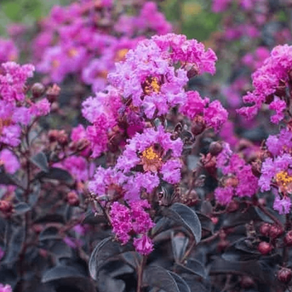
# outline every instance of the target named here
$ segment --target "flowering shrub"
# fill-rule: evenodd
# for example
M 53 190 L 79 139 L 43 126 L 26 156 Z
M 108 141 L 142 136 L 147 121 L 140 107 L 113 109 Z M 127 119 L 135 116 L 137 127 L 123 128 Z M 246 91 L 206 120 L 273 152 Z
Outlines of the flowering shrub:
M 48 16 L 41 21 L 31 43 L 24 46 L 19 34 L 26 28 L 16 27 L 11 39 L 0 39 L 0 291 L 42 291 L 46 292 L 75 291 L 137 292 L 148 291 L 184 292 L 197 291 L 287 291 L 291 289 L 292 265 L 290 254 L 292 243 L 291 216 L 292 170 L 291 46 L 282 42 L 281 35 L 292 39 L 285 27 L 281 8 L 290 9 L 290 1 L 282 1 L 275 6 L 269 1 L 213 1 L 212 8 L 215 13 L 222 13 L 222 31 L 213 34 L 206 43 L 175 33 L 160 9 L 160 2 L 140 1 L 82 0 L 65 7 L 54 7 Z M 270 24 L 274 9 L 280 13 L 274 15 L 273 20 L 282 24 L 275 31 L 262 33 Z M 241 11 L 236 15 L 232 12 L 239 7 Z M 217 52 L 207 46 L 212 43 Z

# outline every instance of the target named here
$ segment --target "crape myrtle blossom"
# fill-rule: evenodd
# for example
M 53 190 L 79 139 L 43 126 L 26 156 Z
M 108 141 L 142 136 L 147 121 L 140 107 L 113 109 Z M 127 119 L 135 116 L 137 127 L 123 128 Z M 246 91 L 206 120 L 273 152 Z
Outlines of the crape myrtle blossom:
M 291 80 L 292 56 L 292 47 L 287 45 L 279 45 L 273 49 L 269 57 L 264 61 L 263 65 L 254 72 L 252 76 L 254 89 L 252 92 L 248 92 L 243 98 L 243 102 L 251 104 L 251 106 L 241 108 L 238 112 L 248 118 L 253 118 L 258 112 L 264 103 L 268 104 L 269 109 L 274 110 L 276 113 L 271 117 L 271 121 L 277 124 L 284 119 L 287 108 L 286 97 L 286 88 L 290 86 Z
M 184 88 L 187 84 L 191 73 L 192 76 L 206 72 L 213 74 L 215 71 L 215 62 L 217 59 L 215 54 L 210 48 L 205 52 L 204 45 L 194 40 L 187 40 L 184 35 L 167 34 L 162 36 L 155 36 L 148 40 L 141 41 L 134 50 L 130 50 L 126 56 L 125 61 L 116 64 L 116 70 L 108 75 L 109 82 L 118 88 L 125 99 L 130 99 L 134 107 L 141 107 L 147 118 L 151 119 L 155 116 L 160 116 L 165 114 L 172 108 L 178 105 L 183 105 L 187 99 L 187 95 Z M 176 66 L 180 64 L 176 70 Z
M 149 203 L 145 200 L 140 200 L 131 202 L 128 207 L 118 202 L 114 202 L 111 207 L 110 215 L 113 231 L 122 244 L 126 244 L 131 238 L 130 233 L 133 232 L 139 236 L 138 238 L 134 238 L 134 245 L 136 250 L 140 253 L 146 255 L 150 253 L 153 249 L 153 244 L 151 240 L 147 235 L 147 232 L 155 225 L 152 220 L 149 214 L 145 210 L 151 207 Z
M 201 98 L 197 91 L 187 91 L 187 97 L 186 102 L 181 106 L 179 110 L 186 116 L 194 122 L 199 119 L 201 123 L 204 123 L 207 127 L 214 128 L 215 131 L 218 131 L 221 127 L 227 120 L 228 116 L 228 112 L 224 109 L 220 102 L 216 100 L 211 102 L 210 102 L 209 98 Z
M 223 175 L 220 181 L 220 186 L 216 188 L 214 195 L 216 199 L 219 203 L 223 205 L 227 205 L 231 201 L 233 197 L 250 197 L 254 195 L 257 191 L 258 187 L 258 182 L 257 178 L 253 175 L 251 166 L 246 163 L 239 155 L 232 152 L 228 144 L 224 142 L 224 147 L 221 153 L 217 157 L 217 166 L 221 171 Z
M 117 10 L 112 1 L 86 1 L 76 2 L 66 7 L 55 6 L 48 17 L 41 22 L 41 31 L 33 43 L 33 49 L 37 70 L 47 75 L 54 82 L 62 82 L 69 74 L 74 75 L 87 84 L 92 85 L 93 91 L 102 90 L 107 83 L 106 75 L 114 69 L 114 63 L 123 59 L 125 54 L 129 49 L 134 48 L 140 39 L 144 39 L 146 34 L 153 33 L 163 34 L 171 31 L 171 26 L 160 11 L 155 3 L 142 1 L 142 6 L 136 11 L 132 9 L 134 15 L 130 16 L 120 13 L 122 8 L 126 12 L 128 3 L 122 1 Z
M 0 283 L 0 292 L 12 292 L 12 290 L 11 286 L 7 284 L 5 285 L 4 285 Z
M 20 167 L 20 164 L 17 158 L 11 151 L 7 149 L 3 149 L 0 153 L 0 166 L 2 166 L 3 165 L 6 172 L 12 174 L 16 172 Z
M 6 39 L 0 38 L 0 63 L 2 63 L 10 61 L 16 61 L 18 58 L 18 50 L 12 40 L 8 40 Z
M 97 157 L 103 152 L 107 149 L 108 137 L 113 128 L 118 125 L 118 112 L 122 106 L 121 99 L 117 90 L 113 87 L 109 86 L 106 90 L 106 92 L 101 92 L 97 93 L 95 97 L 90 97 L 85 100 L 82 105 L 82 114 L 87 120 L 93 124 L 93 125 L 87 127 L 86 132 L 86 139 L 90 142 L 92 150 L 92 156 Z
M 286 214 L 290 212 L 291 200 L 289 196 L 292 192 L 292 158 L 291 154 L 292 146 L 292 132 L 285 128 L 280 131 L 279 135 L 270 135 L 266 142 L 267 149 L 272 157 L 268 157 L 263 161 L 261 169 L 261 175 L 258 183 L 260 188 L 262 192 L 271 190 L 272 189 L 275 194 L 274 209 L 278 211 L 281 214 Z
M 217 61 L 217 57 L 213 50 L 209 47 L 205 52 L 205 47 L 203 43 L 201 43 L 194 39 L 188 40 L 185 35 L 179 35 L 172 33 L 161 36 L 153 36 L 152 38 L 154 41 L 162 51 L 165 57 L 170 59 L 173 65 L 179 63 L 184 70 L 188 71 L 189 75 L 193 76 L 202 74 L 207 73 L 214 74 L 216 70 L 215 67 L 215 62 Z
M 35 102 L 26 97 L 26 83 L 27 79 L 33 76 L 34 66 L 29 64 L 21 66 L 13 62 L 2 63 L 2 74 L 0 74 L 0 143 L 1 143 L 15 147 L 20 143 L 21 127 L 29 124 L 35 118 L 40 116 L 47 115 L 50 111 L 50 104 L 46 98 L 40 100 Z
M 92 193 L 96 194 L 99 200 L 112 201 L 118 198 L 122 198 L 129 202 L 133 201 L 140 200 L 141 196 L 143 192 L 150 193 L 160 184 L 159 179 L 156 175 L 149 172 L 145 173 L 138 173 L 126 175 L 121 171 L 115 168 L 109 168 L 105 169 L 101 167 L 98 167 L 92 180 L 88 184 L 88 188 Z
M 156 111 L 158 116 L 166 114 L 171 108 L 185 101 L 186 95 L 184 88 L 188 80 L 186 71 L 179 69 L 175 70 L 172 64 L 169 63 L 169 59 L 164 56 L 156 43 L 152 40 L 140 41 L 135 50 L 130 50 L 127 54 L 124 62 L 117 63 L 115 72 L 109 74 L 108 78 L 111 84 L 118 88 L 125 99 L 131 98 L 134 107 L 140 107 L 148 118 L 152 119 Z
M 138 133 L 131 139 L 129 139 L 124 151 L 117 161 L 116 168 L 126 173 L 130 172 L 132 168 L 141 165 L 143 168 L 143 172 L 152 172 L 155 176 L 159 174 L 162 179 L 169 183 L 174 184 L 178 183 L 180 181 L 181 175 L 180 171 L 182 166 L 180 159 L 179 159 L 182 153 L 183 144 L 181 139 L 171 140 L 171 134 L 166 132 L 162 126 L 159 126 L 156 130 L 152 128 L 146 128 L 142 134 Z
M 275 187 L 279 194 L 276 194 L 276 198 L 274 202 L 274 209 L 278 211 L 281 214 L 290 212 L 291 200 L 289 196 L 292 192 L 292 174 L 291 170 L 292 166 L 292 157 L 289 153 L 285 153 L 279 156 L 266 158 L 262 165 L 261 171 L 261 175 L 258 183 L 260 188 L 262 192 L 271 190 L 271 186 Z

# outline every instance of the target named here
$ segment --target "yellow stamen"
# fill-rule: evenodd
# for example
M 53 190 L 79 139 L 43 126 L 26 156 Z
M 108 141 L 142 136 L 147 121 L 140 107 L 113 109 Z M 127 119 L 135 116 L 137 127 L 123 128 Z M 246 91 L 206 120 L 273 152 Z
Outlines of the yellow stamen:
M 58 68 L 60 65 L 60 61 L 58 60 L 53 60 L 52 63 L 52 65 L 54 68 Z
M 73 58 L 74 57 L 78 55 L 78 51 L 74 48 L 70 48 L 72 49 L 69 49 L 67 53 L 69 57 Z
M 142 152 L 142 156 L 147 159 L 150 160 L 158 159 L 159 158 L 158 154 L 154 152 L 153 148 L 152 146 L 148 148 Z
M 126 55 L 129 50 L 125 48 L 123 49 L 118 50 L 115 57 L 115 61 L 118 62 L 124 60 Z
M 282 171 L 278 173 L 277 173 L 275 177 L 275 179 L 278 185 L 282 185 L 281 186 L 285 187 L 290 183 L 292 183 L 292 176 L 289 176 L 287 172 L 288 171 Z
M 144 90 L 145 94 L 149 95 L 150 94 L 153 92 L 158 93 L 160 90 L 160 85 L 158 79 L 159 78 L 153 77 L 150 78 L 145 81 L 145 86 Z

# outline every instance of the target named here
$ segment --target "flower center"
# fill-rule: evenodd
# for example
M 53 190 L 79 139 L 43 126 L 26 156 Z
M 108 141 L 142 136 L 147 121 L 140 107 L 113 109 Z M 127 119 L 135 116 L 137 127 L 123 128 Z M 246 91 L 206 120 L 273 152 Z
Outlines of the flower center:
M 6 119 L 6 120 L 0 118 L 0 135 L 2 132 L 4 127 L 6 127 L 10 125 L 11 124 L 11 120 L 10 119 Z
M 282 171 L 278 173 L 277 173 L 275 177 L 275 179 L 278 185 L 282 187 L 286 188 L 288 184 L 292 183 L 292 176 L 291 176 L 286 172 L 288 171 Z
M 53 60 L 52 63 L 53 68 L 58 68 L 60 65 L 60 61 L 58 60 Z
M 154 92 L 157 93 L 159 92 L 161 87 L 159 83 L 159 81 L 157 77 L 150 77 L 146 79 L 143 85 L 144 89 L 144 93 L 147 95 L 149 95 Z
M 73 58 L 74 57 L 78 55 L 78 51 L 74 48 L 70 48 L 72 49 L 69 49 L 67 53 L 69 57 Z
M 155 153 L 153 148 L 152 146 L 148 148 L 142 152 L 142 156 L 147 159 L 150 160 L 154 160 L 159 158 L 158 154 L 156 152 Z
M 129 50 L 125 48 L 126 49 L 121 49 L 117 51 L 115 58 L 115 61 L 118 62 L 124 60 L 126 55 Z
M 141 163 L 143 166 L 144 171 L 146 171 L 157 172 L 160 167 L 161 167 L 162 163 L 162 159 L 161 159 L 159 154 L 153 149 L 153 146 L 150 146 L 142 152 L 141 159 Z

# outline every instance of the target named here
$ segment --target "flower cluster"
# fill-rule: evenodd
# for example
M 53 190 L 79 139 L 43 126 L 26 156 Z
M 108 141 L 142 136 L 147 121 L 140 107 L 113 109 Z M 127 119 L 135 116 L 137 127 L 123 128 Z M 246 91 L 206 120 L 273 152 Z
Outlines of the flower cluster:
M 12 289 L 10 285 L 6 284 L 7 285 L 0 284 L 0 292 L 12 292 Z
M 254 90 L 243 97 L 243 101 L 253 105 L 241 108 L 238 112 L 248 118 L 253 118 L 258 112 L 264 103 L 268 104 L 269 109 L 274 110 L 276 113 L 271 117 L 271 121 L 277 124 L 284 119 L 287 107 L 286 94 L 286 88 L 289 88 L 291 81 L 290 72 L 292 64 L 291 51 L 292 53 L 292 47 L 287 45 L 278 46 L 273 49 L 269 58 L 267 58 L 262 66 L 256 70 L 253 76 L 252 74 Z
M 18 50 L 12 40 L 8 40 L 0 38 L 0 64 L 5 62 L 12 61 L 16 61 L 18 58 Z
M 253 175 L 251 166 L 247 164 L 239 155 L 233 153 L 230 149 L 228 144 L 224 144 L 224 148 L 217 158 L 217 168 L 221 169 L 223 176 L 220 180 L 220 186 L 216 188 L 214 195 L 216 199 L 220 204 L 225 205 L 231 202 L 231 201 L 234 196 L 241 197 L 250 197 L 254 195 L 257 191 L 258 187 L 258 179 Z
M 292 174 L 291 170 L 292 164 L 292 158 L 291 154 L 292 146 L 292 132 L 287 129 L 282 129 L 278 135 L 270 135 L 266 142 L 267 149 L 269 152 L 270 157 L 268 157 L 263 161 L 261 169 L 261 175 L 259 179 L 259 186 L 262 192 L 268 191 L 272 189 L 275 195 L 274 208 L 276 210 L 281 214 L 286 214 L 290 212 L 291 203 L 291 199 L 289 196 L 292 192 Z
M 133 231 L 138 237 L 134 239 L 134 245 L 137 251 L 142 254 L 149 254 L 153 249 L 153 244 L 151 240 L 147 235 L 147 233 L 154 225 L 154 224 L 149 215 L 145 210 L 151 207 L 149 203 L 145 200 L 141 200 L 139 201 L 135 201 L 130 203 L 129 207 L 119 203 L 120 202 L 115 202 L 112 204 L 110 214 L 113 231 L 121 242 L 125 244 L 129 241 L 130 237 L 129 233 Z
M 121 6 L 117 10 L 117 5 L 113 5 L 112 1 L 83 1 L 78 3 L 74 3 L 67 7 L 54 7 L 49 17 L 43 20 L 41 24 L 42 30 L 34 41 L 34 53 L 37 64 L 38 71 L 48 74 L 50 79 L 55 82 L 61 82 L 70 74 L 74 74 L 85 83 L 92 86 L 93 91 L 99 90 L 103 89 L 107 82 L 107 74 L 113 70 L 115 62 L 123 60 L 125 55 L 129 49 L 134 48 L 139 40 L 144 37 L 145 32 L 162 34 L 170 32 L 171 26 L 166 20 L 164 16 L 158 10 L 157 5 L 153 2 L 146 2 L 137 10 L 136 15 L 129 16 L 126 14 L 121 14 L 121 9 L 126 11 L 128 8 L 125 0 L 121 2 Z
M 3 72 L 0 76 L 0 143 L 12 146 L 16 146 L 20 143 L 21 127 L 28 125 L 36 118 L 40 116 L 47 115 L 50 111 L 50 104 L 46 98 L 40 100 L 35 102 L 30 99 L 26 98 L 26 82 L 28 78 L 33 76 L 34 66 L 32 65 L 25 65 L 21 66 L 13 62 L 2 63 L 2 70 Z

